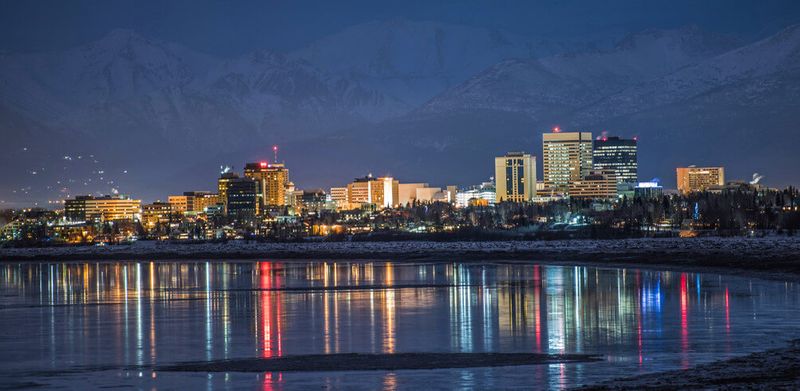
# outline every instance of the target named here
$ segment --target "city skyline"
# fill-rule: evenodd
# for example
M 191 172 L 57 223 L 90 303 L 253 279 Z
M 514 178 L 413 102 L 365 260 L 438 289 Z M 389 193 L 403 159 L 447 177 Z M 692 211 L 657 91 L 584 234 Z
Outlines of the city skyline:
M 532 192 L 541 195 L 553 194 L 568 195 L 567 184 L 576 181 L 590 174 L 596 175 L 605 170 L 615 171 L 615 181 L 622 183 L 656 182 L 662 187 L 665 182 L 663 178 L 675 178 L 675 186 L 666 189 L 681 191 L 680 166 L 678 175 L 656 175 L 649 179 L 637 176 L 639 136 L 625 139 L 605 131 L 593 138 L 592 132 L 576 131 L 572 132 L 556 126 L 541 134 L 543 138 L 542 154 L 531 154 L 535 183 L 538 187 Z M 236 170 L 236 165 L 221 164 L 218 171 L 223 175 L 229 173 L 237 178 L 241 176 L 257 181 L 259 188 L 255 191 L 261 208 L 267 205 L 278 206 L 286 205 L 274 200 L 285 199 L 288 187 L 274 185 L 268 190 L 267 177 L 260 177 L 270 172 L 278 171 L 282 176 L 273 178 L 270 182 L 291 184 L 291 189 L 304 190 L 325 189 L 327 193 L 336 188 L 339 183 L 329 187 L 323 187 L 316 184 L 296 184 L 288 181 L 288 170 L 284 158 L 278 159 L 278 145 L 270 145 L 269 150 L 273 155 L 272 159 L 250 159 L 251 162 L 241 164 L 241 171 Z M 577 135 L 579 143 L 574 145 L 588 146 L 586 150 L 580 149 L 580 159 L 572 163 L 558 162 L 547 164 L 544 157 L 552 147 L 547 147 L 548 143 L 559 142 L 572 142 L 569 135 Z M 112 196 L 120 193 L 112 191 L 105 193 L 101 192 L 69 194 L 58 200 L 49 200 L 45 203 L 30 201 L 16 204 L 3 202 L 0 206 L 23 208 L 30 207 L 56 208 L 67 199 L 82 196 Z M 569 167 L 569 164 L 581 165 L 580 175 L 567 179 L 560 185 L 553 185 L 546 172 L 560 166 Z M 207 192 L 212 188 L 218 190 L 219 183 L 209 183 L 189 190 L 164 191 L 158 190 L 159 194 L 153 197 L 139 197 L 155 203 L 166 202 L 177 193 Z M 467 190 L 482 182 L 457 184 L 444 180 L 439 186 L 452 185 L 461 190 Z M 625 145 L 630 142 L 634 147 L 611 147 L 612 154 L 602 150 L 598 156 L 597 145 Z M 746 182 L 757 177 L 760 184 L 765 175 L 753 172 L 752 177 L 733 178 L 733 180 Z M 428 188 L 428 182 L 420 182 L 420 178 L 401 178 L 405 185 L 419 183 Z M 265 205 L 262 195 L 265 191 L 269 191 L 273 200 Z M 485 179 L 489 179 L 494 183 L 498 172 L 496 167 Z M 123 194 L 133 196 L 139 193 L 134 189 Z M 726 183 L 724 174 L 718 182 L 721 187 Z M 361 170 L 372 176 L 372 169 Z M 378 177 L 393 177 L 389 172 Z M 506 156 L 510 156 L 519 152 L 506 152 Z M 578 149 L 570 150 L 569 154 L 577 153 Z M 609 163 L 619 158 L 621 163 Z M 688 164 L 684 167 L 698 167 L 694 164 Z M 618 148 L 623 148 L 623 153 L 616 152 Z M 442 188 L 430 188 L 438 191 Z M 523 201 L 515 198 L 516 202 Z M 665 183 L 674 183 L 669 180 Z
M 63 198 L 64 194 L 139 193 L 143 199 L 157 199 L 157 188 L 172 193 L 205 185 L 205 175 L 223 164 L 271 161 L 270 146 L 278 144 L 293 161 L 293 181 L 327 189 L 365 172 L 437 184 L 479 184 L 494 173 L 483 161 L 516 150 L 532 151 L 542 167 L 538 134 L 554 127 L 640 139 L 639 179 L 660 178 L 667 188 L 675 187 L 671 173 L 676 166 L 724 164 L 730 178 L 747 178 L 757 172 L 776 188 L 800 183 L 794 144 L 799 144 L 793 82 L 800 37 L 798 5 L 793 2 L 682 2 L 642 4 L 623 0 L 588 8 L 582 3 L 522 4 L 500 9 L 487 2 L 469 2 L 453 9 L 452 4 L 330 7 L 331 17 L 320 23 L 318 15 L 302 15 L 299 4 L 269 6 L 241 3 L 229 11 L 242 19 L 237 28 L 208 14 L 215 4 L 193 16 L 209 22 L 201 35 L 192 21 L 170 23 L 188 4 L 96 3 L 4 3 L 0 63 L 0 129 L 7 145 L 0 159 L 0 205 L 16 207 Z M 255 19 L 269 20 L 283 14 L 280 23 L 254 23 Z M 141 18 L 160 10 L 164 18 Z M 725 161 L 731 155 L 748 157 Z

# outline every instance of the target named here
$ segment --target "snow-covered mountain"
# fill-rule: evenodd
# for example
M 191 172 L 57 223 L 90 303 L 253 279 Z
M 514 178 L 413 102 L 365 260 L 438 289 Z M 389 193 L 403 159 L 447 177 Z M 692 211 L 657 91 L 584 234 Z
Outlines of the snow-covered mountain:
M 717 99 L 704 99 L 711 105 L 732 100 L 756 110 L 769 101 L 773 110 L 783 107 L 782 102 L 791 104 L 795 93 L 800 87 L 795 81 L 800 74 L 800 26 L 792 26 L 775 35 L 757 42 L 690 65 L 656 78 L 639 83 L 607 96 L 580 111 L 576 118 L 582 122 L 590 122 L 605 118 L 621 116 L 648 111 L 664 106 L 701 98 L 705 95 L 714 95 Z
M 377 90 L 404 103 L 409 107 L 416 107 L 448 88 L 456 85 L 497 62 L 511 58 L 536 58 L 566 51 L 568 46 L 562 43 L 534 40 L 504 31 L 436 22 L 395 19 L 360 24 L 320 40 L 291 54 L 296 58 L 300 58 L 332 74 L 355 81 L 371 89 Z M 568 49 L 580 48 L 582 44 L 571 44 Z
M 401 122 L 395 121 L 386 128 L 416 139 L 429 139 L 430 145 L 439 145 L 439 150 L 428 154 L 425 160 L 430 161 L 441 155 L 463 163 L 472 161 L 470 156 L 488 148 L 496 153 L 523 149 L 538 154 L 541 149 L 541 133 L 557 124 L 566 129 L 577 129 L 640 137 L 640 171 L 643 176 L 661 176 L 668 187 L 674 185 L 674 166 L 693 164 L 725 165 L 730 179 L 747 178 L 754 172 L 767 172 L 772 184 L 785 185 L 798 182 L 797 172 L 781 168 L 800 165 L 795 145 L 800 145 L 800 43 L 800 26 L 794 26 L 766 39 L 745 45 L 691 28 L 669 31 L 648 31 L 628 37 L 611 50 L 554 56 L 537 60 L 505 60 L 435 98 Z M 457 151 L 465 154 L 453 159 Z M 481 169 L 477 166 L 459 169 Z
M 788 183 L 789 177 L 777 178 L 766 170 L 775 162 L 798 165 L 791 145 L 800 143 L 795 125 L 800 121 L 800 27 L 791 28 L 751 45 L 691 27 L 672 30 L 649 30 L 631 35 L 605 49 L 585 49 L 595 43 L 564 46 L 497 31 L 438 23 L 394 20 L 357 25 L 288 54 L 261 50 L 232 59 L 222 59 L 120 29 L 93 43 L 55 52 L 0 55 L 0 130 L 8 153 L 0 155 L 0 174 L 19 189 L 34 186 L 30 173 L 36 170 L 36 181 L 53 172 L 54 167 L 38 167 L 37 156 L 55 161 L 74 153 L 95 154 L 108 171 L 127 172 L 129 189 L 158 188 L 144 198 L 194 188 L 210 188 L 216 166 L 222 163 L 239 165 L 248 159 L 263 157 L 274 142 L 291 156 L 295 183 L 331 186 L 365 171 L 391 173 L 399 177 L 442 184 L 478 182 L 491 174 L 491 156 L 511 150 L 540 151 L 541 132 L 553 125 L 640 136 L 642 174 L 668 177 L 676 164 L 724 164 L 732 175 L 764 172 L 778 183 Z M 741 138 L 759 134 L 758 142 L 741 144 Z M 747 157 L 730 163 L 735 153 Z M 20 161 L 31 168 L 19 171 Z
M 526 113 L 535 118 L 546 116 L 557 117 L 630 86 L 667 74 L 683 67 L 728 51 L 736 47 L 739 43 L 727 37 L 702 32 L 694 26 L 673 30 L 649 30 L 627 36 L 612 49 L 562 54 L 536 59 L 513 59 L 502 61 L 465 82 L 438 96 L 420 110 L 425 113 L 449 112 L 474 109 L 520 112 Z
M 90 138 L 105 134 L 116 140 L 133 134 L 138 138 L 158 138 L 172 144 L 201 149 L 228 149 L 240 146 L 242 141 L 255 135 L 265 139 L 275 138 L 282 139 L 334 130 L 339 126 L 349 126 L 370 118 L 362 113 L 395 112 L 384 104 L 384 98 L 379 92 L 367 90 L 345 80 L 332 78 L 301 60 L 290 60 L 284 55 L 261 51 L 236 59 L 226 61 L 201 54 L 179 46 L 145 38 L 131 31 L 117 30 L 99 41 L 70 50 L 48 53 L 3 56 L 0 60 L 0 99 L 6 107 L 41 122 L 58 132 L 72 135 L 83 134 Z

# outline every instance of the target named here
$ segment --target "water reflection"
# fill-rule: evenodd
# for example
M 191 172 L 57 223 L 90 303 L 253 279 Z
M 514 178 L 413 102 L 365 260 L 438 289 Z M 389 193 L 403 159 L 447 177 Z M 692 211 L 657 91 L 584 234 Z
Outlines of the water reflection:
M 143 366 L 185 361 L 255 357 L 272 358 L 291 354 L 436 351 L 455 352 L 491 351 L 578 352 L 602 353 L 620 368 L 658 369 L 652 365 L 687 367 L 699 361 L 734 352 L 735 341 L 749 340 L 748 335 L 791 326 L 800 298 L 797 285 L 700 274 L 510 263 L 506 264 L 351 262 L 120 262 L 3 264 L 0 268 L 0 329 L 9 331 L 12 338 L 0 338 L 0 348 L 9 353 L 0 359 L 6 374 L 18 369 L 59 369 L 91 365 Z M 530 369 L 530 378 L 545 378 L 553 386 L 576 384 L 592 368 L 586 365 L 553 365 Z M 258 380 L 266 390 L 285 383 L 283 373 L 259 375 Z M 402 383 L 402 375 L 382 373 L 379 386 L 390 390 Z M 459 384 L 475 384 L 477 370 L 460 370 L 452 374 Z M 228 375 L 207 378 L 211 385 L 226 381 Z

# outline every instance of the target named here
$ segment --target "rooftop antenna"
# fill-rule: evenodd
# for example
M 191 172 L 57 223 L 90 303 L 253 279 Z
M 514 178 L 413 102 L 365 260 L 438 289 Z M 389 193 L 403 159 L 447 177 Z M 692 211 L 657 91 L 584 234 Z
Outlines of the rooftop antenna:
M 272 149 L 274 154 L 274 163 L 278 164 L 278 147 L 277 145 L 273 145 Z

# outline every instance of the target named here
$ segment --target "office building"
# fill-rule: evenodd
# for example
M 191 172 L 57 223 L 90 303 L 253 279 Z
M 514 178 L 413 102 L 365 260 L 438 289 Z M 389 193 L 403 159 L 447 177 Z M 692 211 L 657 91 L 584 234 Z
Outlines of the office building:
M 687 194 L 693 192 L 704 191 L 712 186 L 722 186 L 725 184 L 724 167 L 702 167 L 690 166 L 677 168 L 677 185 L 678 189 L 681 194 Z
M 196 213 L 202 213 L 206 212 L 207 208 L 215 205 L 219 203 L 219 199 L 218 195 L 210 192 L 204 191 L 194 191 L 192 192 L 186 192 L 183 194 L 189 198 L 189 202 L 186 202 L 190 205 L 188 208 L 191 212 Z
M 233 219 L 236 223 L 245 224 L 253 221 L 258 209 L 257 186 L 257 182 L 249 178 L 234 178 L 227 181 L 226 198 L 226 213 L 229 218 Z
M 391 177 L 387 177 L 375 178 L 370 175 L 361 178 L 357 178 L 347 186 L 348 203 L 350 208 L 362 207 L 366 204 L 373 205 L 378 208 L 385 208 L 398 206 L 399 198 L 399 182 Z
M 218 200 L 222 207 L 222 211 L 224 215 L 227 215 L 228 209 L 228 190 L 231 181 L 238 180 L 239 176 L 233 172 L 227 171 L 223 171 L 218 181 Z
M 637 139 L 624 139 L 617 137 L 602 136 L 593 141 L 593 170 L 614 170 L 618 183 L 634 183 L 638 182 L 638 176 Z
M 168 202 L 174 212 L 179 213 L 185 213 L 192 210 L 192 197 L 185 195 L 169 195 L 168 198 Z
M 591 132 L 562 132 L 556 127 L 553 132 L 543 134 L 543 179 L 545 187 L 544 193 L 551 193 L 564 194 L 568 192 L 570 183 L 580 180 L 589 174 L 592 169 L 592 150 L 593 142 Z
M 603 199 L 616 199 L 618 195 L 617 190 L 617 182 L 616 175 L 614 170 L 600 170 L 598 171 L 592 171 L 586 176 L 580 180 L 570 183 L 568 191 L 569 197 L 578 198 Z
M 330 189 L 330 197 L 332 202 L 335 203 L 337 209 L 342 210 L 350 209 L 349 205 L 348 188 L 346 187 L 335 187 Z
M 172 206 L 170 203 L 158 202 L 153 202 L 155 203 L 142 205 L 142 213 L 141 222 L 144 229 L 149 232 L 156 228 L 160 224 L 164 225 L 170 223 L 172 211 Z
M 536 164 L 535 157 L 523 152 L 511 152 L 504 156 L 495 158 L 495 168 L 496 198 L 498 202 L 508 201 L 511 202 L 526 202 L 531 200 L 536 194 Z
M 77 222 L 94 221 L 99 222 L 123 220 L 133 220 L 138 221 L 141 216 L 141 201 L 131 199 L 126 196 L 112 196 L 108 195 L 99 197 L 91 196 L 79 196 L 70 200 L 65 200 L 65 218 L 70 221 Z
M 258 195 L 261 207 L 268 207 L 283 206 L 287 205 L 287 186 L 289 183 L 289 170 L 281 163 L 274 163 L 260 162 L 246 164 L 244 172 L 244 176 L 252 179 L 258 182 Z

